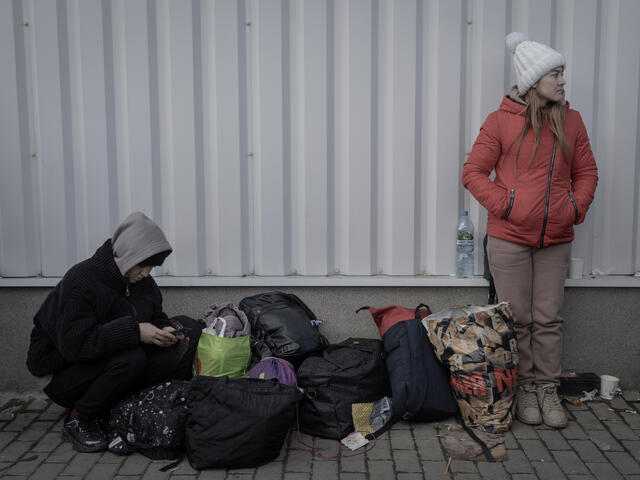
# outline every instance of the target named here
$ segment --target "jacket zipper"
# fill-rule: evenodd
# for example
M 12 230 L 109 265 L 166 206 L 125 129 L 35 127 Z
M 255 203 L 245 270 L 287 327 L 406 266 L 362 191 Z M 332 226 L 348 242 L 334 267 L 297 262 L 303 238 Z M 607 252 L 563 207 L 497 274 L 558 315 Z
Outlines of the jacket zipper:
M 514 201 L 515 193 L 515 189 L 511 189 L 509 199 L 510 197 L 508 208 L 503 218 L 506 220 L 507 220 L 512 209 Z
M 552 154 L 549 171 L 546 195 L 545 211 L 540 239 L 539 248 L 543 248 L 544 244 L 544 237 L 546 229 L 546 225 L 548 220 L 548 216 L 550 197 L 550 193 L 552 174 L 555 161 L 556 151 L 556 140 L 554 139 Z
M 575 219 L 574 224 L 577 223 L 579 216 L 578 208 L 576 203 L 571 192 L 571 190 L 568 190 L 568 192 L 569 196 L 574 208 L 575 212 Z

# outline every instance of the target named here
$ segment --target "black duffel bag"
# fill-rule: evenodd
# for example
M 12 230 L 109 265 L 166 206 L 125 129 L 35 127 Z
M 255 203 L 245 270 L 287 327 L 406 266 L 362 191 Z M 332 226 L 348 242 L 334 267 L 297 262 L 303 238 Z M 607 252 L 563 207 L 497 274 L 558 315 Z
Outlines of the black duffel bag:
M 185 435 L 187 456 L 193 468 L 197 469 L 214 468 L 248 468 L 260 465 L 277 458 L 295 417 L 296 404 L 300 394 L 296 387 L 279 383 L 273 380 L 264 380 L 249 378 L 237 378 L 200 376 L 192 378 L 187 393 L 187 414 Z
M 319 331 L 314 322 L 318 318 L 296 295 L 275 291 L 244 298 L 238 306 L 247 316 L 251 325 L 251 344 L 253 353 L 260 358 L 269 357 L 279 357 L 297 364 L 310 354 L 319 352 L 328 346 L 329 342 Z
M 303 361 L 298 371 L 298 384 L 306 394 L 300 405 L 300 430 L 310 435 L 334 439 L 342 439 L 354 430 L 352 411 L 352 404 L 374 402 L 390 394 L 390 386 L 384 359 L 384 351 L 382 342 L 376 339 L 350 338 L 340 343 L 329 346 L 320 356 L 310 357 Z

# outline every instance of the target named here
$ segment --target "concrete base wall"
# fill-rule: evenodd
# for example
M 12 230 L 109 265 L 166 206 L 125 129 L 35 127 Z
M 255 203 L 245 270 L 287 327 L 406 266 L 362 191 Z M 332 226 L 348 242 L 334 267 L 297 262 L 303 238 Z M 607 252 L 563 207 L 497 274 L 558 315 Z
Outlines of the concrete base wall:
M 640 288 L 566 288 L 564 307 L 561 314 L 564 319 L 564 336 L 563 371 L 590 372 L 619 376 L 623 389 L 640 389 Z M 486 303 L 487 288 L 468 288 L 441 287 L 435 288 L 413 287 L 402 288 L 388 287 L 297 287 L 281 289 L 298 295 L 324 322 L 320 330 L 334 343 L 352 336 L 379 338 L 378 332 L 367 310 L 355 315 L 355 309 L 365 305 L 377 307 L 392 304 L 412 307 L 420 303 L 427 303 L 434 312 L 456 305 Z M 0 391 L 24 391 L 38 389 L 24 365 L 33 316 L 50 290 L 49 288 L 0 288 L 0 325 L 4 346 L 0 351 Z M 263 288 L 172 287 L 163 289 L 165 311 L 170 315 L 185 314 L 199 319 L 208 305 L 228 301 L 238 304 L 243 297 L 270 290 Z

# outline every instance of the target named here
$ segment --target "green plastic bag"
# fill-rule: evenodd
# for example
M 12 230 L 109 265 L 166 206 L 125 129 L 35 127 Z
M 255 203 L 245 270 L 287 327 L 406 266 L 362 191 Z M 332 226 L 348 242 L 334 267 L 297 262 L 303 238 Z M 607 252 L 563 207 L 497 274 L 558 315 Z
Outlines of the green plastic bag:
M 249 335 L 232 338 L 224 337 L 224 327 L 219 337 L 213 328 L 207 328 L 202 331 L 199 341 L 193 365 L 194 375 L 219 376 L 227 376 L 230 378 L 237 378 L 246 376 L 248 366 L 251 358 L 250 339 Z

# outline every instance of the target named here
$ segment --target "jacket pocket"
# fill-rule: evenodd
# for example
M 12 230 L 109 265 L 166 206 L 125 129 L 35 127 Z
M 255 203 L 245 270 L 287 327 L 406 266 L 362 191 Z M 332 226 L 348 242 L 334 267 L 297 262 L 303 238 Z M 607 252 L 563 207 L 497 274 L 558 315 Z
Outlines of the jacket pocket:
M 579 217 L 579 213 L 577 205 L 573 196 L 570 189 L 569 191 L 568 189 L 568 194 L 571 202 L 573 206 L 575 213 L 574 223 L 575 225 L 578 221 Z
M 513 207 L 515 196 L 515 189 L 512 188 L 510 191 L 508 208 L 507 209 L 505 214 L 503 218 L 507 221 L 510 214 Z

